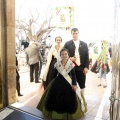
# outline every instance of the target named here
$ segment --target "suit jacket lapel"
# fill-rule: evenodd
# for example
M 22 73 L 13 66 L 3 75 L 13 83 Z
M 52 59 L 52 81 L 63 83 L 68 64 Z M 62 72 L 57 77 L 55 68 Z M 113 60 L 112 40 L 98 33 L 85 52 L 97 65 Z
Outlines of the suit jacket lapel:
M 75 45 L 72 39 L 71 43 L 74 48 L 75 48 Z
M 81 41 L 79 41 L 79 47 L 80 55 L 82 52 L 82 48 Z

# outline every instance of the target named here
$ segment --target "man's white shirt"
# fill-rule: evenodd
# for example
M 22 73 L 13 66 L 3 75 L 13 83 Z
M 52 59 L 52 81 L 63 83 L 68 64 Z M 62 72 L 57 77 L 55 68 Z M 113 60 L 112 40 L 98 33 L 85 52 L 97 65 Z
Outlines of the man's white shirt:
M 75 53 L 76 61 L 75 61 L 78 66 L 80 66 L 81 62 L 80 64 L 80 60 L 79 49 L 80 40 L 76 40 L 76 42 L 74 39 L 73 41 L 75 45 Z

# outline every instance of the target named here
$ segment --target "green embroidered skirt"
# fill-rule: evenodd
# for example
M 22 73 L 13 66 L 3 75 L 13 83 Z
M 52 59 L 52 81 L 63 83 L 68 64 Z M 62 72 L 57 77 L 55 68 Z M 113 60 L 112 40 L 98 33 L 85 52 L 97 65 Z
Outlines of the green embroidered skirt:
M 53 120 L 75 120 L 80 118 L 83 117 L 85 112 L 87 112 L 86 102 L 85 101 L 84 96 L 80 93 L 82 97 L 83 103 L 83 105 L 85 109 L 83 111 L 82 108 L 81 101 L 78 97 L 76 93 L 76 92 L 73 91 L 71 85 L 65 80 L 63 76 L 59 75 L 51 82 L 45 91 L 37 107 L 41 112 L 42 110 L 43 115 L 47 118 L 49 118 Z

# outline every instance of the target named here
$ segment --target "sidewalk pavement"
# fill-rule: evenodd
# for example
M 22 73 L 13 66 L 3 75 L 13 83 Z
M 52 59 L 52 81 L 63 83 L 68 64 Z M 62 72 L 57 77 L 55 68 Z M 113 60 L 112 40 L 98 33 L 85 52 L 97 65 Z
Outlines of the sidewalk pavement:
M 93 73 L 90 70 L 87 75 L 86 82 L 85 98 L 87 103 L 88 108 L 88 112 L 86 113 L 85 117 L 84 117 L 78 120 L 109 120 L 109 112 L 110 104 L 109 100 L 111 89 L 111 71 L 108 75 L 107 73 L 107 88 L 103 88 L 103 86 L 99 87 L 97 86 L 98 84 L 99 79 L 97 74 Z M 19 97 L 18 98 L 18 102 L 11 105 L 21 109 L 30 112 L 28 113 L 33 113 L 37 115 L 37 116 L 41 116 L 43 119 L 44 117 L 41 112 L 36 109 L 36 107 L 40 99 L 39 88 L 39 87 L 41 83 L 30 82 L 29 73 L 29 71 L 28 66 L 24 66 L 25 69 L 22 69 L 19 71 L 20 75 L 21 93 L 25 96 Z M 42 72 L 43 74 L 44 66 L 43 68 Z

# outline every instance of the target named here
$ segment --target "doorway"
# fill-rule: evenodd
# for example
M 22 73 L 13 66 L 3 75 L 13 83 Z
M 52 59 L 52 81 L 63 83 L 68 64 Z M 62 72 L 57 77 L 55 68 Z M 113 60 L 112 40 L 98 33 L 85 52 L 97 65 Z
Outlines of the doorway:
M 92 117 L 90 118 L 95 118 L 96 116 L 95 117 L 96 113 L 97 113 L 101 112 L 104 108 L 102 108 L 102 105 L 104 105 L 107 103 L 105 102 L 110 103 L 109 102 L 108 98 L 110 95 L 111 85 L 109 84 L 109 85 L 107 89 L 99 88 L 97 86 L 98 77 L 97 75 L 90 72 L 89 72 L 87 77 L 86 86 L 87 86 L 86 89 L 86 99 L 88 99 L 89 110 L 87 118 L 88 116 L 88 118 Z M 27 83 L 28 82 L 24 81 L 24 77 L 22 77 L 22 76 L 26 76 L 27 73 L 27 77 L 28 75 L 29 77 L 28 73 L 30 71 L 28 71 L 25 73 L 21 73 L 21 77 L 22 81 L 22 82 L 27 82 L 25 83 L 24 84 L 25 86 L 23 87 L 23 85 L 21 86 L 24 88 L 25 88 L 23 91 L 23 95 L 25 91 L 27 93 L 29 91 L 29 88 L 31 89 L 33 89 L 37 87 L 38 89 L 39 85 L 40 84 L 36 85 L 33 85 L 31 88 L 29 87 L 27 90 L 26 87 Z M 34 96 L 36 94 L 37 90 L 37 88 L 35 92 L 31 94 L 31 96 L 33 95 L 33 98 L 30 99 L 32 100 L 36 98 L 39 102 L 39 98 L 36 96 Z M 111 76 L 109 73 L 108 78 L 109 82 L 107 83 L 111 83 L 110 80 L 111 82 Z M 106 110 L 107 108 L 107 114 L 110 114 L 108 113 L 109 105 L 109 104 L 106 106 L 105 107 Z M 103 114 L 101 113 L 96 115 L 98 115 L 97 117 L 101 117 L 102 116 L 103 117 Z M 24 96 L 24 100 L 28 99 L 29 97 L 29 95 L 25 96 L 27 97 Z M 26 104 L 28 102 L 29 104 L 28 105 L 32 104 L 30 102 L 32 101 L 27 100 Z M 0 98 L 2 95 L 2 91 L 1 91 L 2 89 L 0 89 Z M 106 102 L 103 100 L 106 100 L 106 94 L 107 96 L 107 100 Z M 97 98 L 96 96 L 98 95 L 99 97 Z M 106 117 L 108 119 L 109 119 L 107 115 Z M 2 86 L 0 86 L 0 88 L 2 88 Z M 115 73 L 117 72 L 112 71 Z M 99 109 L 99 110 L 97 109 L 98 107 Z M 102 114 L 101 116 L 99 115 L 101 114 Z M 117 17 L 116 20 L 117 22 Z M 89 77 L 92 76 L 91 78 Z M 1 83 L 1 78 L 0 81 Z M 95 102 L 98 101 L 100 102 Z M 108 93 L 109 91 L 109 95 Z M 84 31 L 85 33 L 85 30 Z M 117 94 L 118 96 L 118 93 Z M 24 102 L 25 104 L 25 101 Z

